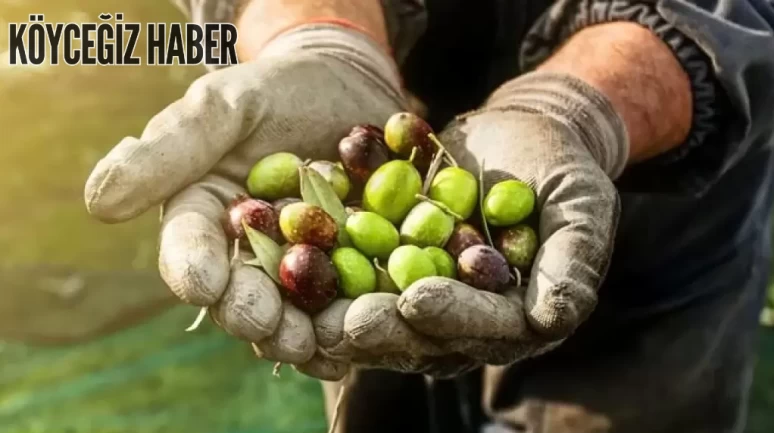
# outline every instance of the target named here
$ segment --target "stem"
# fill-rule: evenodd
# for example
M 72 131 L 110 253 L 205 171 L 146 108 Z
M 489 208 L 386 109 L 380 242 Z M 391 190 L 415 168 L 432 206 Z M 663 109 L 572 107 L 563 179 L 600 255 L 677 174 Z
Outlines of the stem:
M 189 332 L 196 330 L 199 327 L 207 313 L 208 309 L 207 307 L 201 307 L 201 308 L 196 318 L 192 324 L 184 331 Z
M 378 258 L 374 258 L 373 264 L 374 262 L 374 267 L 378 270 L 382 272 L 386 272 L 386 270 L 382 268 L 379 262 Z
M 340 412 L 340 408 L 343 402 L 344 397 L 348 390 L 347 383 L 346 383 L 351 373 L 347 373 L 341 381 L 342 383 L 341 387 L 339 390 L 331 421 L 331 424 L 328 430 L 328 433 L 334 433 L 338 422 Z
M 432 182 L 438 171 L 442 162 L 443 162 L 443 158 L 446 152 L 442 147 L 436 154 L 433 160 L 426 176 L 422 191 L 422 195 L 428 195 Z
M 485 160 L 482 159 L 479 171 L 479 206 L 480 210 L 481 222 L 483 227 L 490 247 L 494 247 L 494 246 L 484 211 L 484 194 L 485 190 L 484 185 L 484 172 Z
M 230 264 L 232 268 L 239 258 L 240 243 L 240 239 L 238 238 L 237 237 L 234 241 L 234 253 L 232 257 Z
M 418 149 L 417 147 L 413 147 L 408 161 L 412 163 L 413 163 L 418 151 Z
M 451 162 L 451 165 L 455 167 L 459 167 L 459 166 L 456 161 L 450 153 L 445 148 L 442 144 L 433 133 L 428 134 L 428 136 L 435 144 L 447 154 L 448 158 Z
M 517 283 L 517 287 L 520 287 L 522 282 L 522 278 L 521 273 L 518 268 L 514 267 L 513 268 L 513 269 L 515 272 L 516 279 Z
M 421 201 L 427 202 L 432 204 L 436 206 L 449 215 L 455 218 L 459 222 L 465 220 L 462 216 L 453 211 L 447 206 L 439 201 L 433 200 L 423 195 L 419 194 L 415 194 L 415 197 Z

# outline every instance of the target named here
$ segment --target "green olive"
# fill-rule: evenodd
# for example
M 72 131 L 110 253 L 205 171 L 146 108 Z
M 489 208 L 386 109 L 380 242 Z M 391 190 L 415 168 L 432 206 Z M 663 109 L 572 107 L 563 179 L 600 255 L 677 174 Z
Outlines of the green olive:
M 414 245 L 421 247 L 433 246 L 440 247 L 444 246 L 450 237 L 455 225 L 455 219 L 437 206 L 426 201 L 422 201 L 413 208 L 411 210 L 404 220 L 400 228 L 400 238 L 402 243 Z
M 477 204 L 478 196 L 478 183 L 474 175 L 464 169 L 456 167 L 447 167 L 438 172 L 431 182 L 431 186 L 429 192 L 429 197 L 444 204 L 454 212 L 458 214 L 465 220 L 471 216 Z
M 354 248 L 346 247 L 334 249 L 331 259 L 336 268 L 339 279 L 339 287 L 346 298 L 354 299 L 364 294 L 374 292 L 376 289 L 377 280 L 375 271 L 369 260 L 361 253 Z
M 300 184 L 299 167 L 303 166 L 303 161 L 294 154 L 286 152 L 278 152 L 265 157 L 253 166 L 248 175 L 247 182 L 247 188 L 250 195 L 263 200 L 275 200 L 283 198 L 300 196 Z
M 442 249 L 437 247 L 427 247 L 423 250 L 429 254 L 435 265 L 438 276 L 447 277 L 447 278 L 456 279 L 457 275 L 457 266 L 454 260 L 449 253 Z
M 412 245 L 404 245 L 397 248 L 390 256 L 388 263 L 388 273 L 400 290 L 403 291 L 416 281 L 423 278 L 428 277 L 437 276 L 437 271 L 434 263 L 431 257 L 427 252 L 416 246 Z
M 418 171 L 410 162 L 402 160 L 393 160 L 383 165 L 376 170 L 367 181 L 363 196 L 363 205 L 365 210 L 377 213 L 396 225 L 401 223 L 408 213 L 418 202 L 416 195 L 420 193 L 422 185 L 421 177 Z
M 502 227 L 514 225 L 522 221 L 532 213 L 535 205 L 535 195 L 532 189 L 526 183 L 515 180 L 507 180 L 495 184 L 490 190 L 485 197 L 483 205 L 484 214 L 487 222 L 493 226 Z
M 400 242 L 399 234 L 396 228 L 385 218 L 375 213 L 364 211 L 362 212 L 356 212 L 348 216 L 345 225 L 345 229 L 351 241 L 356 248 L 370 258 L 377 258 L 381 260 L 387 260 L 392 252 L 399 246 Z

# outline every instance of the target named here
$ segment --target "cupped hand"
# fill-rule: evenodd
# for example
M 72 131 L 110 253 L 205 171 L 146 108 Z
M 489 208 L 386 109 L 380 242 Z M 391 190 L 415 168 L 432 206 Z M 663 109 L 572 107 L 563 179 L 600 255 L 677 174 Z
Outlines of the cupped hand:
M 523 276 L 523 284 L 500 293 L 481 291 L 455 280 L 439 277 L 424 278 L 414 283 L 400 295 L 381 294 L 381 302 L 359 297 L 334 320 L 343 321 L 343 334 L 321 344 L 334 353 L 337 347 L 356 346 L 354 361 L 367 366 L 410 372 L 422 372 L 440 377 L 451 376 L 481 365 L 504 365 L 551 350 L 572 334 L 594 310 L 597 300 L 597 290 L 604 279 L 611 256 L 620 207 L 618 195 L 612 181 L 622 172 L 628 157 L 628 137 L 622 121 L 605 98 L 594 89 L 573 77 L 544 73 L 533 73 L 515 79 L 497 90 L 480 110 L 460 116 L 439 134 L 440 140 L 464 168 L 476 173 L 484 163 L 486 188 L 501 180 L 517 179 L 530 185 L 536 193 L 540 246 L 530 273 Z M 317 322 L 318 334 L 326 329 Z
M 159 250 L 159 270 L 164 281 L 183 302 L 209 308 L 216 322 L 235 337 L 254 343 L 260 356 L 273 361 L 300 364 L 310 362 L 317 349 L 311 318 L 283 299 L 276 284 L 262 270 L 231 259 L 233 252 L 220 222 L 226 205 L 244 191 L 249 169 L 262 157 L 279 151 L 293 153 L 303 158 L 334 160 L 338 141 L 360 122 L 382 125 L 392 113 L 405 110 L 394 66 L 381 49 L 359 33 L 329 25 L 311 25 L 294 30 L 272 41 L 255 60 L 204 75 L 191 85 L 186 94 L 151 119 L 140 136 L 124 138 L 94 168 L 85 186 L 85 199 L 88 212 L 102 221 L 114 223 L 130 220 L 159 205 L 163 206 Z M 342 367 L 322 360 L 307 367 L 326 377 Z

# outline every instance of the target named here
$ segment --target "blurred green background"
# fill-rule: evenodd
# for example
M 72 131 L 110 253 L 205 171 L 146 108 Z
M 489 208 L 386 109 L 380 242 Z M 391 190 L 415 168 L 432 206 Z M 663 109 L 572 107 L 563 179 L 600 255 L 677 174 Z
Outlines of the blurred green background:
M 256 361 L 249 347 L 232 339 L 206 322 L 194 333 L 183 332 L 198 310 L 176 303 L 157 275 L 155 249 L 158 215 L 152 212 L 129 224 L 103 226 L 86 216 L 81 192 L 87 175 L 97 160 L 125 135 L 138 135 L 151 116 L 182 94 L 190 82 L 205 71 L 200 67 L 71 67 L 65 66 L 9 67 L 7 51 L 0 51 L 0 267 L 0 433 L 141 433 L 164 432 L 211 433 L 282 433 L 325 432 L 325 422 L 319 384 L 286 368 L 280 378 L 271 377 L 271 364 Z M 44 1 L 0 0 L 0 50 L 8 48 L 8 22 L 26 22 L 29 13 L 44 13 L 47 22 L 93 22 L 101 12 L 124 12 L 126 21 L 180 22 L 185 19 L 165 0 L 112 0 Z M 749 433 L 774 432 L 774 330 L 764 329 L 751 406 Z

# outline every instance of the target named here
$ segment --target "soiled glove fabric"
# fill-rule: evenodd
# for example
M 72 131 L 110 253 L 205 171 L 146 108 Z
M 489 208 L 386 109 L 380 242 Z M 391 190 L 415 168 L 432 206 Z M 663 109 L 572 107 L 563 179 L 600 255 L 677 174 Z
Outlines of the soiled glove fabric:
M 310 373 L 325 377 L 340 373 L 343 366 L 317 359 L 315 337 L 310 317 L 283 300 L 275 283 L 258 268 L 230 261 L 233 252 L 219 220 L 227 203 L 243 190 L 250 167 L 264 155 L 280 151 L 292 152 L 305 158 L 334 160 L 337 156 L 337 143 L 357 122 L 383 125 L 391 114 L 405 109 L 396 68 L 382 49 L 362 34 L 333 25 L 303 25 L 271 41 L 256 60 L 209 73 L 197 80 L 183 97 L 152 118 L 139 138 L 126 137 L 96 165 L 85 187 L 85 202 L 90 213 L 107 223 L 127 221 L 163 203 L 159 265 L 162 278 L 176 295 L 189 304 L 210 307 L 211 317 L 230 334 L 255 344 L 257 354 L 269 360 L 306 366 Z
M 383 296 L 383 306 L 364 296 L 354 301 L 344 315 L 344 339 L 364 353 L 389 355 L 381 359 L 362 357 L 353 361 L 373 366 L 402 371 L 422 372 L 437 377 L 452 376 L 482 364 L 504 365 L 545 352 L 559 344 L 587 318 L 596 305 L 596 292 L 605 275 L 611 254 L 620 206 L 613 180 L 623 171 L 628 157 L 628 137 L 623 122 L 603 96 L 588 85 L 570 76 L 534 72 L 515 79 L 499 88 L 479 110 L 459 116 L 438 136 L 462 166 L 476 173 L 483 161 L 487 188 L 499 180 L 515 178 L 529 183 L 536 191 L 541 245 L 528 281 L 501 294 L 480 291 L 457 281 L 436 277 L 420 279 L 398 297 Z M 323 346 L 331 343 L 323 338 L 320 342 Z M 391 304 L 397 297 L 397 307 Z

